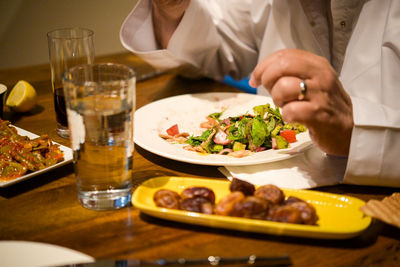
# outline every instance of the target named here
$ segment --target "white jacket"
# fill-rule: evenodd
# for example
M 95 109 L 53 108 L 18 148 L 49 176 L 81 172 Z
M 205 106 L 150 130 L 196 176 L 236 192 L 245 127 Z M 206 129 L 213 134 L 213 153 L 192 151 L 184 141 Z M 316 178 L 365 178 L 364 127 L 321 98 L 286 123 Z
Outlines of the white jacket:
M 180 24 L 170 40 L 167 50 L 158 49 L 152 29 L 151 8 L 151 1 L 144 0 L 139 2 L 123 23 L 120 35 L 122 44 L 128 49 L 160 69 L 184 67 L 196 74 L 221 79 L 227 74 L 239 78 L 248 76 L 259 61 L 272 52 L 285 48 L 299 48 L 330 58 L 329 49 L 320 45 L 299 0 L 242 0 L 220 1 L 192 0 Z M 400 187 L 400 0 L 368 0 L 363 6 L 348 43 L 339 78 L 352 99 L 355 125 L 353 131 L 349 155 L 343 182 L 362 185 L 376 185 Z M 259 88 L 259 94 L 265 94 L 265 89 Z

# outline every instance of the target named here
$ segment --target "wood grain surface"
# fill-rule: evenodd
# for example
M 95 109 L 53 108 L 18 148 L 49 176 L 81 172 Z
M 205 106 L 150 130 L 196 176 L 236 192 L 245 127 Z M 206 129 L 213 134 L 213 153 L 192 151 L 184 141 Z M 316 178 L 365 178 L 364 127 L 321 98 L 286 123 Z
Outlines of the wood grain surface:
M 400 266 L 400 229 L 375 220 L 368 229 L 359 236 L 346 240 L 320 240 L 278 236 L 209 228 L 162 220 L 142 214 L 132 206 L 114 211 L 93 211 L 82 208 L 78 202 L 72 163 L 14 185 L 0 189 L 0 240 L 22 240 L 43 242 L 59 245 L 83 252 L 98 259 L 121 259 L 125 258 L 148 259 L 202 258 L 214 255 L 227 257 L 255 255 L 263 256 L 289 254 L 294 266 Z M 58 136 L 55 130 L 55 118 L 51 88 L 49 66 L 43 65 L 0 71 L 0 83 L 6 84 L 10 89 L 19 79 L 27 80 L 36 88 L 39 96 L 37 106 L 32 112 L 25 114 L 17 114 L 5 109 L 3 117 L 17 126 L 37 134 L 47 134 L 56 142 L 69 146 L 69 141 Z M 234 92 L 238 90 L 209 79 L 186 79 L 178 76 L 171 72 L 137 82 L 137 108 L 159 99 L 191 92 Z M 194 165 L 171 160 L 157 156 L 136 146 L 134 154 L 134 172 L 133 179 L 136 186 L 148 178 L 165 175 L 216 178 L 225 179 L 216 167 Z M 375 199 L 380 200 L 399 190 L 394 188 L 339 185 L 316 189 L 322 191 L 353 196 L 364 200 Z M 139 76 L 155 70 L 134 55 L 126 53 L 98 58 L 96 62 L 118 62 L 134 67 Z

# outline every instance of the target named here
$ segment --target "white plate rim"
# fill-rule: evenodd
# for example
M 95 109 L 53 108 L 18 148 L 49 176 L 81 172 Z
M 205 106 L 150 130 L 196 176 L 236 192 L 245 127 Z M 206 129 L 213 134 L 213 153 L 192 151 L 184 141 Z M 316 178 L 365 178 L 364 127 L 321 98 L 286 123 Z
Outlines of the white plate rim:
M 0 266 L 60 266 L 95 262 L 94 258 L 86 254 L 69 248 L 42 242 L 17 240 L 2 240 L 0 243 Z
M 195 152 L 184 150 L 181 145 L 175 144 L 170 144 L 157 135 L 168 127 L 164 127 L 170 119 L 166 107 L 173 106 L 172 113 L 177 111 L 182 104 L 194 101 L 191 105 L 194 110 L 198 103 L 202 104 L 215 105 L 210 99 L 222 99 L 221 106 L 225 100 L 234 102 L 242 100 L 253 107 L 254 103 L 259 104 L 269 103 L 273 105 L 271 97 L 244 93 L 236 93 L 218 92 L 216 93 L 205 93 L 187 94 L 170 97 L 155 101 L 140 108 L 135 112 L 135 128 L 134 139 L 136 144 L 148 151 L 163 157 L 178 161 L 200 165 L 219 166 L 240 166 L 260 164 L 288 159 L 301 153 L 312 146 L 308 131 L 297 135 L 298 141 L 291 144 L 290 148 L 278 150 L 270 150 L 254 153 L 253 155 L 241 158 L 235 158 L 223 155 L 201 155 Z M 218 110 L 206 110 L 204 112 L 204 117 L 209 114 Z M 243 107 L 233 109 L 249 110 L 250 107 L 243 105 Z M 175 123 L 179 124 L 179 120 L 171 121 L 169 125 L 171 126 Z M 197 113 L 197 109 L 191 113 Z M 196 122 L 198 126 L 201 121 Z M 242 112 L 235 115 L 243 114 Z M 205 99 L 203 103 L 201 99 Z
M 6 181 L 0 181 L 0 187 L 5 187 L 18 183 L 36 176 L 67 164 L 72 161 L 73 157 L 73 153 L 71 149 L 58 143 L 53 141 L 53 143 L 59 145 L 60 149 L 64 154 L 64 160 L 54 165 L 48 167 L 41 170 L 35 171 L 12 180 Z M 18 127 L 14 125 L 11 126 L 15 128 L 16 128 L 18 132 L 18 134 L 23 136 L 27 136 L 32 139 L 33 138 L 39 137 L 39 135 L 35 134 L 24 129 Z

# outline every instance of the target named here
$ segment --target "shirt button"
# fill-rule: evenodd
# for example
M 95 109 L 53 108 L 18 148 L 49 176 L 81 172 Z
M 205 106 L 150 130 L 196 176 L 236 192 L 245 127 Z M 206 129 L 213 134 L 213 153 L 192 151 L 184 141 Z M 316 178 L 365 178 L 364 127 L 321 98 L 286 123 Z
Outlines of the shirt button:
M 340 25 L 343 30 L 346 26 L 346 22 L 345 21 L 341 21 L 340 24 Z

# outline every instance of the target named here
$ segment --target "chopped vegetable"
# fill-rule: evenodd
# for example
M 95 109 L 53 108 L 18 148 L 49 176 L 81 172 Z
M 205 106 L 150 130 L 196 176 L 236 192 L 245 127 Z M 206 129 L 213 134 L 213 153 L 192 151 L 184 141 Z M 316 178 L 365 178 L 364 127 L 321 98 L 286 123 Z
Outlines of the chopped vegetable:
M 208 115 L 208 117 L 214 119 L 219 120 L 219 119 L 223 112 L 214 112 L 216 113 L 211 113 L 213 114 Z
M 279 135 L 275 137 L 276 143 L 276 149 L 282 149 L 287 148 L 289 147 L 289 143 L 286 140 L 286 139 L 281 136 L 280 137 Z
M 291 130 L 285 129 L 286 130 L 281 130 L 279 135 L 283 137 L 287 142 L 292 143 L 296 142 L 297 141 L 296 137 L 296 133 L 295 130 Z
M 176 124 L 172 126 L 166 130 L 167 134 L 173 136 L 179 134 L 179 129 L 177 124 Z
M 233 145 L 233 151 L 238 151 L 245 150 L 246 148 L 246 144 L 243 144 L 239 142 L 235 142 Z

